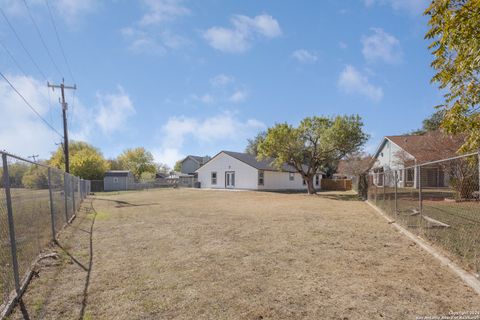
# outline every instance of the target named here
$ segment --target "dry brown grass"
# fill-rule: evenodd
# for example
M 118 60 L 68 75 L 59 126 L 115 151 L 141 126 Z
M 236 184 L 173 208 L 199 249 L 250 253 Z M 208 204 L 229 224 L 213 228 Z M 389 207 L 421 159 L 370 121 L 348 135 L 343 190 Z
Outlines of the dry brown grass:
M 451 310 L 479 310 L 480 298 L 445 267 L 397 232 L 364 203 L 353 200 L 350 194 L 323 193 L 317 196 L 255 192 L 233 192 L 190 190 L 161 190 L 100 195 L 92 201 L 97 214 L 92 234 L 93 256 L 89 285 L 85 287 L 89 258 L 89 233 L 94 214 L 81 213 L 73 225 L 62 235 L 60 243 L 68 253 L 60 250 L 60 258 L 55 261 L 44 260 L 38 277 L 33 280 L 24 299 L 27 311 L 32 319 L 80 319 L 84 302 L 83 319 L 373 319 L 414 319 L 416 315 L 446 314 Z M 16 310 L 13 318 L 21 318 L 21 310 Z

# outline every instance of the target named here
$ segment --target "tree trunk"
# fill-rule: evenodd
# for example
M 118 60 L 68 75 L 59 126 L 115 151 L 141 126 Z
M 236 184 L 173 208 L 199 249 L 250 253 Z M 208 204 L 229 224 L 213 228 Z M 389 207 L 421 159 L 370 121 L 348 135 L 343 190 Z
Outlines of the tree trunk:
M 316 194 L 316 191 L 314 187 L 314 181 L 313 183 L 314 177 L 315 176 L 309 176 L 307 177 L 306 178 L 307 188 L 308 194 Z

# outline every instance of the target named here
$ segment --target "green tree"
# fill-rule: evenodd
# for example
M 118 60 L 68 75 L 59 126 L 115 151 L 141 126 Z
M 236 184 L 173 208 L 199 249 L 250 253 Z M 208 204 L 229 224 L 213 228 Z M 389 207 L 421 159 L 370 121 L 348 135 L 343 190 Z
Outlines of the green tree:
M 247 145 L 245 151 L 246 153 L 257 156 L 256 155 L 258 154 L 258 146 L 265 138 L 267 133 L 264 131 L 263 131 L 259 133 L 252 139 L 248 139 L 247 141 Z
M 123 168 L 121 163 L 116 159 L 111 159 L 107 160 L 109 164 L 110 168 L 110 170 L 125 170 L 125 168 Z
M 428 132 L 433 131 L 439 130 L 445 117 L 445 111 L 444 109 L 440 109 L 435 112 L 429 117 L 423 120 L 422 124 L 422 128 L 411 132 L 411 134 L 416 135 L 422 135 Z
M 474 150 L 480 147 L 480 58 L 480 0 L 434 0 L 424 13 L 430 17 L 429 24 L 430 28 L 425 37 L 432 41 L 429 48 L 434 56 L 432 67 L 437 71 L 431 81 L 438 83 L 440 88 L 447 91 L 444 102 L 442 106 L 446 111 L 442 126 L 448 132 L 452 134 L 466 134 L 466 140 L 460 151 Z
M 43 189 L 48 188 L 48 175 L 47 168 L 42 166 L 35 165 L 31 165 L 25 173 L 22 178 L 22 183 L 25 188 L 34 189 Z
M 176 161 L 176 162 L 174 166 L 174 170 L 175 172 L 179 172 L 181 171 L 182 161 L 183 160 L 180 160 Z
M 153 155 L 143 147 L 137 147 L 139 148 L 128 149 L 122 152 L 117 159 L 121 165 L 121 167 L 132 172 L 136 179 L 140 179 L 144 172 L 156 173 L 156 164 L 155 166 Z
M 167 164 L 161 163 L 157 163 L 156 166 L 156 171 L 157 173 L 161 173 L 168 174 L 171 170 L 171 169 Z
M 104 158 L 102 154 L 98 149 L 87 143 L 79 141 L 71 141 L 69 149 L 70 153 L 70 173 L 81 178 L 91 180 L 102 180 L 104 174 L 110 167 L 108 162 Z M 64 169 L 65 164 L 63 147 L 59 147 L 55 153 L 54 153 L 49 161 L 49 165 L 62 169 Z
M 268 130 L 265 139 L 258 145 L 258 159 L 265 159 L 273 158 L 272 165 L 280 169 L 282 165 L 286 163 L 294 167 L 296 171 L 301 174 L 307 185 L 308 194 L 315 194 L 315 190 L 313 181 L 315 176 L 319 170 L 323 170 L 332 164 L 337 162 L 348 154 L 357 151 L 368 139 L 368 135 L 363 132 L 363 123 L 361 119 L 357 114 L 353 116 L 319 117 L 316 116 L 304 118 L 298 127 L 294 127 L 286 123 L 276 125 Z

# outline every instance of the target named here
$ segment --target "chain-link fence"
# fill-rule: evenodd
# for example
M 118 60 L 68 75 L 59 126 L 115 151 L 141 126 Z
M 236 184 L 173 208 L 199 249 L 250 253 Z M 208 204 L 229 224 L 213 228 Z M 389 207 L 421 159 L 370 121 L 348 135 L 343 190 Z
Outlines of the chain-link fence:
M 466 268 L 476 272 L 480 272 L 480 181 L 479 152 L 462 156 L 391 170 L 378 170 L 368 176 L 368 201 L 377 206 L 397 222 L 416 234 L 425 238 L 436 244 L 454 256 Z
M 55 239 L 58 233 L 74 216 L 76 211 L 80 208 L 81 202 L 90 192 L 90 182 L 66 173 L 58 169 L 40 164 L 0 151 L 1 160 L 0 173 L 0 282 L 2 297 L 1 303 L 4 315 L 20 295 L 31 276 L 32 268 L 40 254 L 51 241 Z

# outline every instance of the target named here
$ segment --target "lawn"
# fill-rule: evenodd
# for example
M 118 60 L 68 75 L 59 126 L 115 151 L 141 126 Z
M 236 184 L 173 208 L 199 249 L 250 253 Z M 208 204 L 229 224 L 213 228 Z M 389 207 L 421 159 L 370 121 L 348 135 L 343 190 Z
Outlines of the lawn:
M 422 192 L 422 211 L 423 215 L 448 225 L 450 227 L 440 227 L 425 220 L 419 213 L 419 198 L 418 189 L 408 188 L 397 190 L 397 206 L 398 214 L 395 214 L 395 197 L 393 188 L 386 188 L 384 201 L 383 188 L 379 191 L 376 204 L 395 220 L 415 233 L 431 241 L 438 247 L 444 249 L 446 254 L 463 266 L 464 268 L 476 273 L 480 272 L 480 201 L 472 199 L 461 201 L 454 201 L 454 192 L 449 189 L 427 189 Z M 375 204 L 374 200 L 370 201 Z
M 446 314 L 450 311 L 479 310 L 480 298 L 452 273 L 398 232 L 364 203 L 356 200 L 352 194 L 322 193 L 317 196 L 260 192 L 237 192 L 182 189 L 161 189 L 147 191 L 97 195 L 86 201 L 74 224 L 59 236 L 61 248 L 52 248 L 59 254 L 56 259 L 43 259 L 37 277 L 31 283 L 24 298 L 23 314 L 28 313 L 30 319 L 372 319 L 413 319 L 417 316 Z M 22 310 L 17 308 L 11 318 L 22 319 Z

